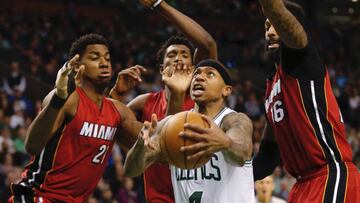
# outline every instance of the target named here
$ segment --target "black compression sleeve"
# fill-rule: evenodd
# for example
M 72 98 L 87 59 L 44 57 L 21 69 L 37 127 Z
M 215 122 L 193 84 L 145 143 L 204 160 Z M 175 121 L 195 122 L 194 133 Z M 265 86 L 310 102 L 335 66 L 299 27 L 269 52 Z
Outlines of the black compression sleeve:
M 280 165 L 281 161 L 279 149 L 277 143 L 276 143 L 272 141 L 263 139 L 260 144 L 259 151 L 255 156 L 253 160 L 253 167 L 254 181 L 263 179 L 264 178 L 272 174 L 276 167 L 276 166 Z

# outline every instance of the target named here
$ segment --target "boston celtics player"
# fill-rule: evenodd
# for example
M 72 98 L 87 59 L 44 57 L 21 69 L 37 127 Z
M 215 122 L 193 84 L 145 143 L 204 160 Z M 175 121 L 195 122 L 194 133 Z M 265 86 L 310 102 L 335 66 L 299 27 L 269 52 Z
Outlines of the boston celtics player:
M 195 103 L 194 111 L 204 114 L 203 119 L 210 124 L 210 128 L 202 128 L 196 125 L 188 124 L 184 125 L 185 129 L 190 129 L 185 132 L 180 133 L 180 136 L 197 141 L 197 143 L 180 149 L 187 155 L 187 159 L 197 159 L 202 156 L 213 156 L 203 167 L 187 170 L 170 165 L 175 198 L 176 202 L 184 202 L 197 203 L 204 202 L 208 203 L 229 202 L 237 202 L 248 203 L 255 202 L 254 193 L 254 187 L 252 163 L 250 161 L 252 153 L 252 125 L 251 121 L 245 114 L 236 112 L 226 107 L 225 102 L 226 97 L 230 95 L 232 91 L 232 83 L 231 78 L 225 66 L 216 60 L 207 59 L 201 62 L 197 65 L 191 80 L 190 94 Z M 145 122 L 142 130 L 135 145 L 131 149 L 127 155 L 125 163 L 125 173 L 129 176 L 138 176 L 150 165 L 155 162 L 164 161 L 161 156 L 159 147 L 158 138 L 159 131 L 170 116 L 158 123 L 154 114 L 151 122 Z

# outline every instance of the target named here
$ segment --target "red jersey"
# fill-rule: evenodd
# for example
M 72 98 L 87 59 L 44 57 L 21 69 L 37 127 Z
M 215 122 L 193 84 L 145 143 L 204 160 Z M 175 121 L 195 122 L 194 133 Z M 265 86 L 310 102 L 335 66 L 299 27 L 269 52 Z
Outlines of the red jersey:
M 284 165 L 288 172 L 299 180 L 299 185 L 303 181 L 312 176 L 315 181 L 315 176 L 321 173 L 327 174 L 325 186 L 323 198 L 324 202 L 333 202 L 332 199 L 345 199 L 348 177 L 357 176 L 353 174 L 347 175 L 350 171 L 352 156 L 351 148 L 346 139 L 345 128 L 339 107 L 331 88 L 329 75 L 319 56 L 315 48 L 309 40 L 309 44 L 303 49 L 298 50 L 289 48 L 285 45 L 281 43 L 280 58 L 281 62 L 272 78 L 267 81 L 267 87 L 265 101 L 265 109 L 268 122 L 272 129 L 280 150 L 281 157 Z
M 337 104 L 335 97 L 332 92 L 328 73 L 323 80 L 301 80 L 288 75 L 279 66 L 272 80 L 268 80 L 266 95 L 265 107 L 268 121 L 273 130 L 274 135 L 279 146 L 285 168 L 295 177 L 327 164 L 335 162 L 351 162 L 352 158 L 351 148 L 346 140 L 345 133 L 345 127 L 341 117 L 341 113 Z
M 50 140 L 38 156 L 28 165 L 27 170 L 26 177 L 23 181 L 36 189 L 36 195 L 47 199 L 53 202 L 85 202 L 96 186 L 102 176 L 109 159 L 115 139 L 117 128 L 121 120 L 120 114 L 112 102 L 103 96 L 101 108 L 87 96 L 81 88 L 77 88 L 76 91 L 79 96 L 77 111 L 73 119 L 69 121 L 65 121 L 63 125 Z
M 147 202 L 152 203 L 170 203 L 174 202 L 174 195 L 171 180 L 171 176 L 169 166 L 168 164 L 155 163 L 146 169 L 144 173 L 144 178 L 145 194 Z M 154 112 L 157 116 L 158 120 L 164 119 L 166 112 L 167 106 L 167 102 L 164 89 L 157 93 L 151 93 L 148 97 L 145 103 L 142 115 L 142 121 L 151 121 L 151 116 Z M 194 103 L 189 96 L 187 96 L 183 105 L 183 110 L 188 110 L 194 107 Z

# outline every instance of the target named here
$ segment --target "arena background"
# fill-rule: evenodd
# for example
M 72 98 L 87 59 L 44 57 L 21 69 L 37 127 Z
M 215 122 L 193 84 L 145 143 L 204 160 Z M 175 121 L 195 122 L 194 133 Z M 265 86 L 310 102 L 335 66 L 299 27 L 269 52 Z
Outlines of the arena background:
M 164 41 L 173 34 L 177 34 L 177 30 L 157 14 L 134 0 L 54 0 L 50 1 L 40 0 L 2 0 L 0 7 L 0 202 L 5 202 L 10 195 L 9 184 L 19 180 L 22 169 L 29 159 L 24 148 L 24 137 L 28 126 L 39 110 L 42 99 L 53 86 L 57 71 L 67 59 L 67 53 L 71 43 L 82 34 L 93 32 L 102 34 L 110 41 L 113 66 L 115 74 L 122 69 L 137 64 L 145 66 L 149 70 L 144 76 L 145 81 L 127 96 L 127 101 L 144 92 L 157 91 L 162 87 L 156 64 L 156 52 Z M 220 60 L 226 64 L 232 71 L 236 82 L 233 95 L 229 98 L 228 103 L 231 108 L 246 113 L 252 118 L 254 125 L 254 152 L 256 153 L 264 123 L 263 96 L 266 76 L 271 72 L 272 65 L 266 62 L 264 55 L 264 19 L 257 1 L 251 0 L 167 0 L 167 2 L 197 21 L 208 30 L 217 42 Z M 355 164 L 360 168 L 360 79 L 360 3 L 356 0 L 303 0 L 298 2 L 304 6 L 307 14 L 307 25 L 331 76 L 333 88 L 347 125 L 347 137 L 352 146 Z M 91 202 L 131 202 L 120 197 L 123 193 L 130 194 L 136 202 L 143 202 L 142 195 L 141 179 L 124 178 L 122 166 L 122 158 L 119 150 L 115 150 L 104 177 L 92 198 Z M 286 199 L 295 180 L 279 166 L 274 173 L 276 187 L 273 195 Z M 21 82 L 14 82 L 11 75 L 22 74 Z

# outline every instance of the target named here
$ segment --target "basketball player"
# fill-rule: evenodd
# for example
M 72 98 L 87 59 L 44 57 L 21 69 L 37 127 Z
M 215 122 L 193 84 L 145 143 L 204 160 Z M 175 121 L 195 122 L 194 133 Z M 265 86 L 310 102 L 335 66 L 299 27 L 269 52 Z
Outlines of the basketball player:
M 89 34 L 81 37 L 73 43 L 69 54 L 72 59 L 63 68 L 59 70 L 55 89 L 45 98 L 42 110 L 29 127 L 26 139 L 26 148 L 29 153 L 35 156 L 27 167 L 22 180 L 19 184 L 12 185 L 13 195 L 8 202 L 85 202 L 96 186 L 104 171 L 111 153 L 114 142 L 126 143 L 139 133 L 142 123 L 138 122 L 130 109 L 120 102 L 104 97 L 103 92 L 110 80 L 112 72 L 111 60 L 107 42 L 104 37 L 96 34 Z M 68 91 L 68 73 L 75 69 L 81 69 L 83 73 L 80 84 L 70 95 Z
M 304 13 L 302 8 L 293 2 L 280 0 L 259 0 L 264 13 L 267 18 L 265 24 L 265 34 L 268 52 L 279 59 L 276 63 L 276 71 L 267 82 L 265 106 L 268 124 L 265 129 L 264 139 L 270 143 L 274 136 L 279 148 L 284 166 L 288 172 L 296 178 L 297 182 L 292 189 L 288 201 L 293 202 L 310 203 L 324 202 L 328 203 L 343 202 L 360 202 L 360 176 L 358 170 L 351 161 L 352 155 L 350 145 L 346 142 L 345 127 L 335 96 L 332 91 L 328 72 L 322 62 L 316 49 L 304 27 Z M 267 166 L 269 162 L 257 162 L 255 157 L 254 162 L 255 172 Z M 260 150 L 270 148 L 262 142 L 263 146 L 260 146 Z
M 177 168 L 171 165 L 171 176 L 175 197 L 175 202 L 241 202 L 246 203 L 255 201 L 254 192 L 254 186 L 252 166 L 250 159 L 252 154 L 252 122 L 245 114 L 236 112 L 226 107 L 225 102 L 226 97 L 230 95 L 232 90 L 232 82 L 226 67 L 216 60 L 207 59 L 200 62 L 195 69 L 192 79 L 190 93 L 192 98 L 195 102 L 194 111 L 204 114 L 203 118 L 205 122 L 209 122 L 210 128 L 203 128 L 196 125 L 188 124 L 184 125 L 186 132 L 182 132 L 179 136 L 196 141 L 198 143 L 180 149 L 187 155 L 187 160 L 195 159 L 196 160 L 202 156 L 213 156 L 203 167 L 195 169 L 188 170 Z M 141 132 L 135 145 L 130 149 L 125 162 L 125 174 L 129 176 L 138 176 L 148 167 L 152 164 L 159 161 L 164 161 L 160 153 L 159 144 L 159 132 L 162 127 L 171 116 L 164 119 L 156 129 L 157 121 L 154 113 L 150 122 L 145 122 L 144 127 Z
M 168 39 L 157 53 L 157 58 L 160 64 L 160 70 L 165 88 L 159 92 L 140 95 L 129 103 L 128 107 L 136 113 L 140 121 L 151 120 L 152 113 L 155 113 L 160 120 L 166 116 L 183 110 L 188 110 L 194 107 L 194 103 L 187 93 L 189 88 L 193 67 L 193 62 L 203 58 L 217 58 L 217 48 L 214 40 L 209 33 L 204 30 L 200 25 L 171 6 L 164 1 L 160 0 L 140 0 L 140 2 L 146 6 L 151 8 L 165 18 L 176 27 L 196 45 L 197 49 L 195 58 L 195 49 L 193 45 L 187 38 L 174 36 Z M 157 163 L 150 166 L 144 173 L 145 199 L 150 203 L 154 203 L 165 202 L 169 203 L 174 202 L 173 192 L 168 164 Z M 117 80 L 122 85 L 116 85 L 111 92 L 111 97 L 120 99 L 130 89 L 118 88 L 116 87 L 126 87 L 124 80 Z M 132 70 L 132 77 L 137 81 L 142 71 L 135 67 Z

